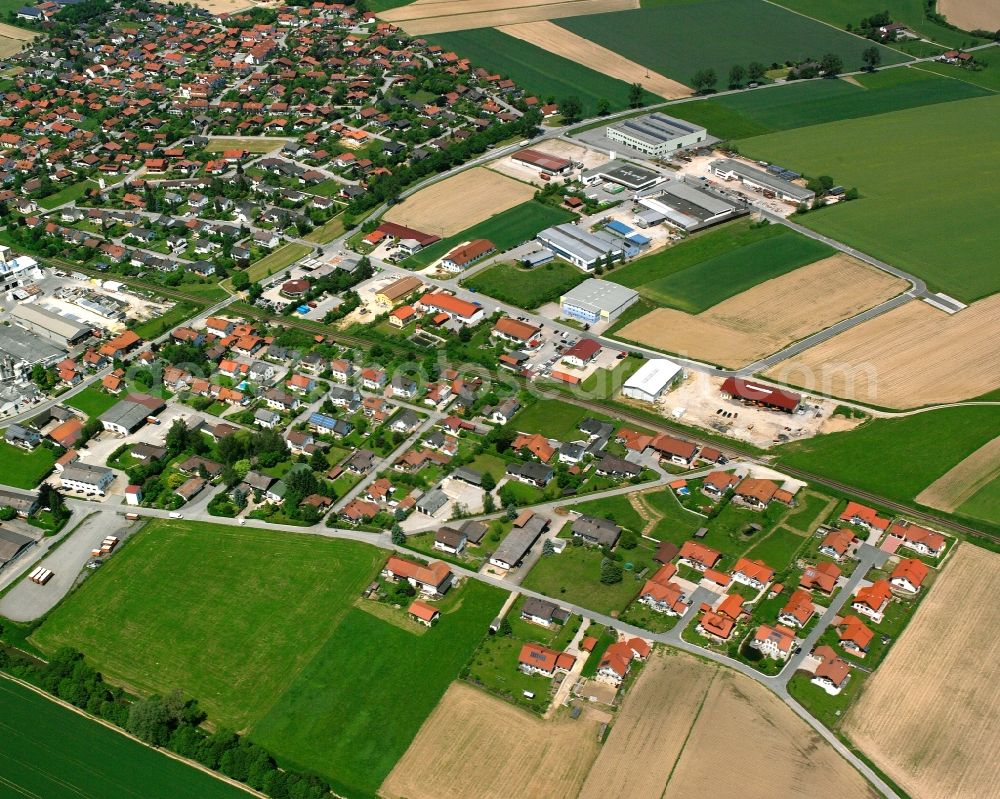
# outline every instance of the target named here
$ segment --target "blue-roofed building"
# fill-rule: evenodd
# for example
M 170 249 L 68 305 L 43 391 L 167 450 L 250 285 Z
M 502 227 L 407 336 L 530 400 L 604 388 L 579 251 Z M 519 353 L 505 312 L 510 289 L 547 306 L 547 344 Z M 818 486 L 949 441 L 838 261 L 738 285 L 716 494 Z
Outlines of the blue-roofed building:
M 612 232 L 623 236 L 627 236 L 634 231 L 632 228 L 617 220 L 613 220 L 607 223 L 606 228 Z

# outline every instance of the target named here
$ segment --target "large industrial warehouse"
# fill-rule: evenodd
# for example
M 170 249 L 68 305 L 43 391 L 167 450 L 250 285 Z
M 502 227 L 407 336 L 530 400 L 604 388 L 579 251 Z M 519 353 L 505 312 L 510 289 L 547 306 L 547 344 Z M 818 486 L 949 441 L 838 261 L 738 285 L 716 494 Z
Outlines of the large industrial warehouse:
M 618 123 L 607 128 L 606 135 L 609 140 L 620 143 L 653 157 L 659 157 L 678 150 L 696 146 L 706 141 L 708 135 L 706 129 L 692 123 L 676 119 L 657 112 Z
M 11 317 L 14 322 L 22 327 L 62 346 L 72 346 L 82 341 L 92 335 L 94 331 L 91 327 L 32 304 L 18 304 L 11 312 Z
M 596 265 L 603 263 L 608 256 L 615 260 L 623 256 L 622 243 L 610 236 L 591 232 L 574 224 L 564 223 L 544 230 L 537 234 L 537 239 L 542 245 L 584 271 L 592 271 Z
M 599 321 L 613 321 L 638 300 L 639 294 L 632 289 L 607 281 L 596 279 L 588 279 L 561 297 L 560 301 L 561 311 L 563 315 L 589 323 L 595 323 Z
M 743 212 L 726 200 L 708 193 L 679 180 L 672 180 L 658 186 L 647 195 L 635 198 L 636 203 L 644 210 L 637 210 L 633 220 L 639 227 L 650 227 L 663 222 L 686 232 L 690 232 L 719 223 Z
M 682 367 L 668 359 L 651 359 L 643 364 L 636 372 L 627 379 L 623 386 L 622 392 L 623 396 L 652 403 L 656 401 L 662 394 L 681 380 L 684 375 Z

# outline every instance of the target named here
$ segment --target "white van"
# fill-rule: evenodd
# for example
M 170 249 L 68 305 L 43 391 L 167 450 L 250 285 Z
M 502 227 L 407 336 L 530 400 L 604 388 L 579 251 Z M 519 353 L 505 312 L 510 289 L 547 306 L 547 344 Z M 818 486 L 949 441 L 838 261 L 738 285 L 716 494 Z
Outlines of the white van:
M 175 519 L 179 519 L 183 518 L 181 513 L 179 512 L 173 511 L 175 512 L 169 512 L 169 518 Z

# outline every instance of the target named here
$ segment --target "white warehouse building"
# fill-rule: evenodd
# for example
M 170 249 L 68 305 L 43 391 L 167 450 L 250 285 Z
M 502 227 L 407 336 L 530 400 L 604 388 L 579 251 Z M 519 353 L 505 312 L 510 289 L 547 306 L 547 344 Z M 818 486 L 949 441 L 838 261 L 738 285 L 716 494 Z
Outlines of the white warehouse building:
M 613 321 L 638 300 L 639 294 L 634 290 L 609 281 L 590 278 L 560 297 L 560 306 L 562 315 L 592 324 L 601 321 Z
M 606 130 L 606 136 L 609 140 L 623 144 L 645 154 L 655 157 L 662 156 L 678 150 L 694 147 L 705 142 L 708 136 L 706 129 L 692 123 L 670 117 L 664 114 L 657 112 L 628 120 L 609 126 Z
M 625 382 L 622 391 L 623 396 L 652 403 L 656 401 L 661 395 L 679 382 L 683 377 L 684 373 L 681 366 L 668 359 L 651 359 L 646 362 L 631 376 Z
M 598 264 L 603 264 L 608 256 L 615 260 L 621 259 L 624 252 L 620 241 L 602 233 L 593 233 L 572 223 L 564 223 L 546 229 L 537 234 L 537 240 L 545 247 L 584 271 L 591 272 Z

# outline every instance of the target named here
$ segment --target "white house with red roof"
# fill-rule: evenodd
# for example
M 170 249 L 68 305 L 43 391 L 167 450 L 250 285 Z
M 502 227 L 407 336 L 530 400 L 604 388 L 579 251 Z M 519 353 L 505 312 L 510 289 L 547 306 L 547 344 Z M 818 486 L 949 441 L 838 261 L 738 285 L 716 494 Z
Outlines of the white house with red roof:
M 422 593 L 430 595 L 443 595 L 451 586 L 453 574 L 450 568 L 441 561 L 433 561 L 426 565 L 413 561 L 395 556 L 391 556 L 382 570 L 382 575 L 393 581 L 405 580 Z
M 902 559 L 890 575 L 890 585 L 894 588 L 914 595 L 919 592 L 930 571 L 929 567 L 918 559 Z
M 790 628 L 780 624 L 774 626 L 763 624 L 758 627 L 751 644 L 766 657 L 778 660 L 786 660 L 791 653 L 795 638 L 795 632 Z
M 920 554 L 938 558 L 945 548 L 946 540 L 944 536 L 936 532 L 904 520 L 896 520 L 888 528 L 888 535 L 901 540 L 900 546 L 908 548 Z
M 868 617 L 876 623 L 881 622 L 886 608 L 891 600 L 891 591 L 889 583 L 881 578 L 871 585 L 860 589 L 855 596 L 852 607 L 855 611 Z

